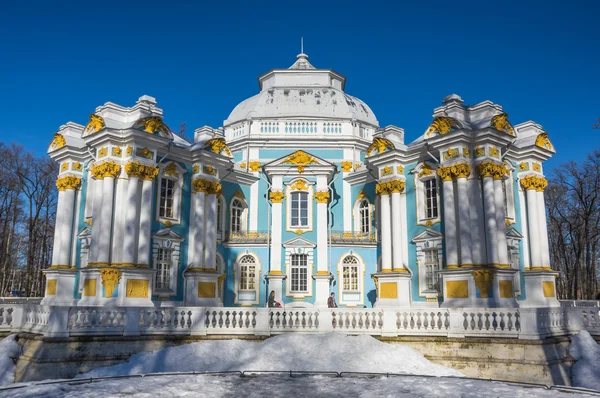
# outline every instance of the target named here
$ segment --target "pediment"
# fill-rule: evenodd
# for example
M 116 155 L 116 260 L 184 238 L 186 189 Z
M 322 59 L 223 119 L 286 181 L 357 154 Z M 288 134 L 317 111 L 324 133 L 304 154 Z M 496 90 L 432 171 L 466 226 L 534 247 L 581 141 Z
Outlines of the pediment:
M 274 168 L 272 167 L 284 166 L 286 167 L 295 166 L 298 168 L 298 172 L 302 173 L 306 167 L 317 166 L 334 167 L 334 165 L 329 162 L 311 154 L 302 150 L 298 150 L 285 156 L 270 162 L 265 165 L 265 167 Z
M 523 235 L 520 233 L 514 228 L 509 228 L 506 233 L 506 236 L 509 238 L 516 239 L 520 240 L 523 239 Z
M 296 237 L 283 243 L 283 247 L 286 248 L 315 248 L 316 244 L 305 239 L 300 237 Z
M 89 226 L 87 226 L 81 230 L 77 235 L 78 238 L 83 238 L 87 237 L 91 235 L 91 227 Z
M 421 242 L 431 240 L 439 240 L 443 239 L 443 235 L 439 232 L 433 229 L 426 229 L 426 230 L 420 233 L 414 237 L 412 238 L 412 242 Z
M 184 239 L 179 235 L 173 231 L 169 228 L 163 228 L 155 233 L 153 237 L 153 238 L 169 240 L 176 241 L 183 241 Z

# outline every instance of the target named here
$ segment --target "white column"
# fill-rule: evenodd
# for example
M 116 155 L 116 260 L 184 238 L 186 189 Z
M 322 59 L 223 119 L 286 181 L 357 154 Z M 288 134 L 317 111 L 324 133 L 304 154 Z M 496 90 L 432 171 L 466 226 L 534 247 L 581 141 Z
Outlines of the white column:
M 550 261 L 549 246 L 548 235 L 547 222 L 543 189 L 536 190 L 537 201 L 538 219 L 540 234 L 539 232 L 541 259 L 541 266 L 549 268 L 550 266 Z
M 217 204 L 216 193 L 212 190 L 207 196 L 206 205 L 206 220 L 205 243 L 205 249 L 204 253 L 205 257 L 204 268 L 216 269 L 216 235 L 217 237 L 216 229 L 217 225 L 216 222 Z
M 62 231 L 63 220 L 64 216 L 63 216 L 65 204 L 65 190 L 59 190 L 55 224 L 54 239 L 53 243 L 52 264 L 53 266 L 58 265 L 65 265 L 60 263 L 61 244 L 61 237 L 64 235 Z
M 400 198 L 401 194 L 398 190 L 394 190 L 391 195 L 391 204 L 392 226 L 392 253 L 393 259 L 392 270 L 404 270 L 403 259 L 402 224 L 400 206 Z
M 282 181 L 281 176 L 274 176 L 273 181 L 271 194 L 270 198 L 272 202 L 271 233 L 271 261 L 270 274 L 281 274 L 282 236 L 282 202 L 283 198 Z
M 102 207 L 100 213 L 101 220 L 98 220 L 94 217 L 93 223 L 95 224 L 97 221 L 101 221 L 100 226 L 100 230 L 98 244 L 97 265 L 109 265 L 110 261 L 112 222 L 114 199 L 114 177 L 111 175 L 106 175 L 102 181 Z
M 446 251 L 446 266 L 449 268 L 454 268 L 458 267 L 458 244 L 456 222 L 453 181 L 448 175 L 443 178 L 444 220 L 445 238 L 444 236 Z
M 103 179 L 97 178 L 99 179 L 94 179 L 94 192 L 92 214 L 91 237 L 88 258 L 88 264 L 93 266 L 98 262 L 99 242 L 102 229 L 102 220 L 101 213 L 104 200 L 102 193 Z
M 494 182 L 491 175 L 486 175 L 482 176 L 483 186 L 484 210 L 485 225 L 487 249 L 487 260 L 488 264 L 499 264 L 498 255 L 498 245 L 496 213 L 495 205 Z
M 473 261 L 471 239 L 470 203 L 467 182 L 467 175 L 459 175 L 457 179 L 458 209 L 459 215 L 460 245 L 460 249 L 461 257 L 460 262 L 461 266 L 473 266 Z
M 401 227 L 401 243 L 403 255 L 402 261 L 405 268 L 407 268 L 407 264 L 409 263 L 408 258 L 408 241 L 407 222 L 406 213 L 407 215 L 406 206 L 406 195 L 405 191 L 401 193 L 400 197 Z
M 530 187 L 526 192 L 527 202 L 527 211 L 529 239 L 530 254 L 531 260 L 530 268 L 537 268 L 542 267 L 541 242 L 540 234 L 539 230 L 540 226 L 538 218 L 537 201 L 537 195 L 534 187 Z
M 260 180 L 253 183 L 250 187 L 249 217 L 249 227 L 248 232 L 254 232 L 258 231 L 258 215 L 259 193 L 259 184 Z M 259 173 L 253 173 L 256 175 Z
M 381 272 L 392 272 L 392 239 L 391 220 L 390 197 L 389 192 L 382 192 L 380 197 L 381 209 L 381 219 L 382 229 L 381 233 L 382 261 Z
M 150 175 L 145 175 L 142 186 L 140 209 L 139 237 L 138 244 L 138 259 L 137 261 L 139 266 L 150 266 L 150 253 L 151 231 L 152 209 L 153 184 L 154 180 L 154 174 Z
M 504 205 L 503 180 L 497 176 L 494 177 L 494 188 L 496 223 L 497 227 L 498 257 L 498 263 L 502 266 L 508 266 L 509 261 L 508 256 L 508 251 L 506 233 L 506 218 Z
M 204 245 L 205 223 L 205 190 L 199 190 L 194 195 L 193 201 L 194 211 L 194 217 L 192 225 L 193 231 L 193 243 L 194 241 L 193 259 L 190 259 L 194 268 L 202 268 L 204 259 Z
M 115 181 L 116 184 L 115 189 L 115 198 L 114 221 L 112 231 L 112 236 L 111 263 L 115 264 L 115 263 L 119 264 L 123 262 L 123 246 L 125 230 L 126 206 L 122 205 L 125 203 L 127 192 L 127 180 L 125 171 L 123 169 L 120 176 Z
M 125 197 L 125 201 L 122 205 L 125 209 L 125 219 L 123 243 L 123 254 L 122 261 L 124 266 L 133 266 L 136 264 L 137 240 L 139 223 L 138 222 L 138 214 L 137 197 L 139 186 L 139 177 L 136 175 L 130 175 L 127 184 L 127 189 Z
M 328 274 L 328 244 L 327 246 L 328 238 L 328 208 L 329 194 L 326 177 L 320 176 L 317 179 L 317 238 L 317 274 Z M 319 199 L 318 195 L 322 195 L 323 197 Z
M 62 208 L 60 231 L 61 231 L 59 256 L 58 259 L 59 265 L 71 265 L 70 257 L 73 228 L 75 190 L 71 188 L 65 190 L 63 197 L 64 204 Z
M 479 178 L 469 180 L 467 185 L 470 193 L 470 218 L 471 248 L 473 264 L 478 265 L 486 264 L 485 224 L 484 220 L 483 203 L 481 182 Z

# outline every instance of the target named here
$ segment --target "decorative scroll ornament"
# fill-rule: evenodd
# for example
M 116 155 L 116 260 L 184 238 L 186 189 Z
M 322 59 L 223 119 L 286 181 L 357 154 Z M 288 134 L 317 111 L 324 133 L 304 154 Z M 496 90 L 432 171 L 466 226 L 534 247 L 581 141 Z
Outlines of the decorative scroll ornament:
M 470 157 L 470 152 L 468 147 L 464 147 L 463 150 L 463 156 L 467 158 Z
M 245 200 L 245 198 L 243 192 L 242 193 L 241 189 L 238 189 L 233 196 L 239 198 L 243 200 Z
M 358 201 L 362 200 L 362 199 L 367 197 L 363 189 L 362 188 L 359 192 L 358 197 L 357 195 L 356 201 Z
M 64 177 L 59 177 L 56 182 L 56 185 L 59 191 L 64 191 L 68 189 L 71 189 L 76 190 L 80 187 L 81 183 L 81 179 L 77 177 L 73 176 L 62 176 Z
M 118 284 L 121 276 L 121 273 L 119 269 L 109 268 L 104 268 L 100 270 L 102 283 L 104 287 L 105 298 L 109 298 L 113 296 L 114 291 Z
M 343 172 L 350 172 L 352 169 L 353 165 L 351 161 L 345 161 L 341 162 L 341 167 Z
M 63 162 L 60 167 L 60 172 L 64 172 L 64 171 L 68 170 L 69 166 L 69 162 Z
M 126 156 L 132 156 L 133 152 L 133 147 L 128 145 L 126 149 Z
M 91 171 L 92 176 L 96 179 L 102 179 L 107 177 L 112 178 L 116 178 L 120 172 L 121 166 L 111 161 L 104 161 L 106 162 L 99 163 L 92 166 Z
M 485 156 L 485 148 L 480 146 L 475 149 L 475 157 L 480 157 Z
M 89 134 L 93 134 L 105 128 L 105 122 L 103 118 L 99 116 L 92 113 L 90 116 L 90 119 L 84 131 Z
M 261 165 L 262 164 L 258 161 L 250 161 L 248 165 L 249 169 L 253 172 L 259 172 Z
M 120 147 L 113 147 L 111 152 L 112 156 L 117 157 L 121 157 L 122 155 L 122 151 Z
M 134 123 L 135 128 L 142 129 L 147 133 L 154 134 L 158 133 L 162 133 L 165 135 L 169 136 L 170 130 L 160 117 L 154 116 L 143 118 Z
M 528 171 L 529 169 L 529 164 L 526 162 L 521 162 L 519 166 L 519 171 Z
M 445 161 L 459 156 L 458 150 L 454 148 L 450 148 L 445 152 L 443 154 L 443 158 Z
M 397 173 L 400 174 L 404 174 L 404 170 L 403 166 L 399 165 L 398 167 L 397 165 Z
M 282 203 L 284 196 L 284 192 L 280 191 L 271 191 L 269 195 L 270 200 L 274 203 Z
M 389 140 L 381 137 L 375 137 L 371 145 L 369 147 L 366 152 L 366 157 L 371 156 L 371 153 L 375 151 L 379 154 L 380 154 L 386 151 L 387 149 L 394 150 L 395 148 L 394 144 Z
M 102 147 L 98 152 L 98 157 L 104 157 L 108 155 L 108 151 L 107 147 Z
M 153 159 L 153 152 L 151 151 L 147 148 L 141 148 L 143 149 L 138 149 L 136 155 L 139 156 L 149 159 Z
M 199 165 L 195 164 L 194 164 L 192 168 L 192 172 L 195 173 L 199 173 L 200 167 L 199 169 Z
M 307 165 L 312 164 L 319 164 L 317 160 L 314 157 L 303 151 L 300 150 L 293 153 L 286 158 L 282 163 L 291 164 L 297 166 L 298 173 L 302 173 Z
M 209 181 L 204 179 L 198 178 L 194 180 L 193 181 L 192 185 L 194 192 L 198 193 L 199 192 L 206 193 L 210 191 L 212 183 Z
M 393 173 L 393 169 L 389 166 L 385 166 L 382 171 L 382 176 L 386 176 L 389 175 Z
M 74 162 L 72 166 L 72 170 L 77 171 L 82 171 L 83 169 L 83 165 L 79 162 Z
M 437 175 L 444 181 L 452 181 L 453 175 L 451 166 L 447 166 L 443 167 L 439 167 L 437 171 Z
M 489 148 L 489 155 L 493 157 L 499 158 L 499 150 L 495 147 L 493 146 Z
M 220 153 L 225 152 L 226 155 L 231 157 L 232 155 L 230 150 L 226 144 L 224 138 L 213 138 L 205 143 L 205 148 L 211 147 L 210 148 L 211 151 L 217 154 L 222 154 Z
M 453 174 L 455 178 L 468 178 L 471 173 L 471 167 L 472 166 L 467 163 L 460 163 L 456 164 L 451 167 L 452 173 Z
M 548 184 L 547 180 L 543 177 L 532 175 L 530 176 L 527 176 L 520 179 L 520 183 L 525 190 L 535 190 L 542 193 Z
M 508 120 L 508 113 L 502 113 L 495 116 L 491 119 L 490 123 L 490 127 L 492 127 L 499 131 L 504 132 L 513 136 L 515 136 L 514 130 L 511 124 Z
M 330 192 L 328 191 L 318 191 L 315 193 L 315 197 L 317 201 L 317 203 L 327 203 L 329 200 L 330 196 Z
M 166 166 L 163 172 L 163 175 L 170 176 L 179 177 L 179 175 L 177 167 L 175 163 L 173 162 L 170 163 L 170 164 Z
M 216 171 L 212 166 L 203 166 L 203 173 L 208 174 L 215 176 L 217 172 Z
M 435 172 L 426 164 L 424 164 L 419 173 L 418 176 L 420 178 L 431 175 Z
M 550 150 L 553 150 L 553 146 L 548 137 L 548 134 L 549 133 L 545 132 L 538 135 L 535 142 L 535 145 L 542 148 Z
M 440 117 L 436 117 L 426 131 L 424 136 L 430 136 L 436 133 L 442 135 L 446 134 L 453 130 L 461 128 L 457 120 L 453 118 L 449 117 L 442 116 Z
M 537 172 L 541 172 L 541 167 L 540 163 L 536 162 L 534 162 L 533 165 L 533 170 Z
M 63 147 L 66 145 L 66 141 L 63 135 L 59 133 L 56 133 L 53 139 L 50 144 L 49 152 L 54 151 Z
M 491 288 L 493 280 L 492 270 L 476 270 L 472 272 L 472 274 L 475 280 L 476 287 L 479 289 L 481 298 L 489 298 L 489 292 Z
M 293 190 L 296 191 L 308 191 L 308 187 L 305 180 L 300 179 L 296 181 L 289 187 Z

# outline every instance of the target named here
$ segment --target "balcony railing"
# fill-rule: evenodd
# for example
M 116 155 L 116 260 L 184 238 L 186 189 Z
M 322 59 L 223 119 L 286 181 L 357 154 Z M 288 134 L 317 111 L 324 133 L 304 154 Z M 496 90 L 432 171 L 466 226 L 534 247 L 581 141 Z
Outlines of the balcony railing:
M 367 244 L 373 244 L 377 243 L 377 236 L 376 232 L 365 233 L 361 232 L 345 231 L 332 231 L 331 239 L 332 243 L 344 243 Z
M 230 243 L 268 243 L 268 231 L 243 231 L 241 232 L 232 232 L 228 233 L 227 240 Z

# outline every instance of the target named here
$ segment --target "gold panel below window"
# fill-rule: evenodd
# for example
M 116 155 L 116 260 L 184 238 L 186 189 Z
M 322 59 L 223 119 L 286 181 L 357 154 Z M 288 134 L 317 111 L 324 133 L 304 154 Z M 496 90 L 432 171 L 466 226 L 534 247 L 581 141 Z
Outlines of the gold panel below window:
M 149 280 L 130 279 L 127 280 L 126 293 L 126 298 L 148 298 L 148 294 Z
M 84 282 L 83 296 L 92 296 L 90 297 L 96 296 L 96 293 L 97 279 L 85 279 Z
M 543 287 L 544 298 L 545 297 L 555 297 L 555 283 L 552 281 L 544 281 L 543 283 L 542 281 Z
M 46 295 L 56 295 L 57 285 L 57 280 L 47 280 L 47 284 Z
M 380 298 L 389 299 L 394 299 L 398 298 L 397 286 L 397 282 L 384 282 L 380 284 Z
M 446 298 L 469 298 L 468 285 L 468 280 L 460 280 L 458 281 L 446 281 Z
M 499 283 L 499 292 L 500 298 L 513 298 L 513 281 L 511 280 L 500 280 Z
M 216 296 L 216 286 L 214 282 L 198 282 L 198 298 L 215 298 Z

